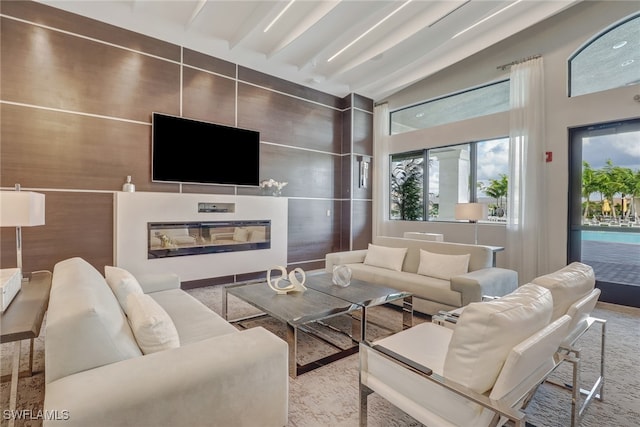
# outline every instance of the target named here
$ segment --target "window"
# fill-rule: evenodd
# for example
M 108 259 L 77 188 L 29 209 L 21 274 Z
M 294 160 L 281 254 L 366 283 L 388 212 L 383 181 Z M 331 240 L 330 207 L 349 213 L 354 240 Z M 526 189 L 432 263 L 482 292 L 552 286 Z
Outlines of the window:
M 493 139 L 476 143 L 477 149 L 477 166 L 476 170 L 477 177 L 476 181 L 477 199 L 479 202 L 487 204 L 488 210 L 489 220 L 498 221 L 506 221 L 508 176 L 509 172 L 509 138 Z
M 499 138 L 490 140 L 435 148 L 391 155 L 390 180 L 390 219 L 417 221 L 455 221 L 455 204 L 474 201 L 487 204 L 490 221 L 506 221 L 506 201 L 508 180 L 509 138 Z
M 428 150 L 429 166 L 429 197 L 434 207 L 430 211 L 430 220 L 455 220 L 455 205 L 459 202 L 467 202 L 471 200 L 470 184 L 471 180 L 471 144 L 465 144 Z
M 577 96 L 640 83 L 640 58 L 638 54 L 640 50 L 640 14 L 635 16 L 606 30 L 580 49 L 569 61 L 569 83 L 570 91 L 569 96 Z
M 425 211 L 424 202 L 424 151 L 391 155 L 390 178 L 390 218 L 400 220 L 423 220 Z
M 507 111 L 509 107 L 509 80 L 505 80 L 432 100 L 398 110 L 391 113 L 391 135 L 435 126 L 471 118 Z

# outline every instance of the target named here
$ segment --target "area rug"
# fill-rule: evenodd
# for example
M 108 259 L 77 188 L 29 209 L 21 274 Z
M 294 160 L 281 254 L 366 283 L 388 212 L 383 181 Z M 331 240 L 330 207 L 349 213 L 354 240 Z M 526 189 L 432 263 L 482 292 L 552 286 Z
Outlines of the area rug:
M 627 427 L 636 426 L 640 417 L 640 371 L 638 367 L 640 355 L 640 309 L 600 303 L 592 314 L 607 320 L 606 375 L 604 401 L 594 401 L 583 417 L 581 426 L 606 426 Z M 353 355 L 290 380 L 289 409 L 289 426 L 310 427 L 358 426 L 358 355 Z M 550 384 L 543 384 L 527 409 L 528 425 L 538 427 L 562 427 L 570 425 L 570 393 Z M 33 377 L 20 379 L 17 409 L 36 415 L 42 409 L 44 394 L 44 335 L 35 341 L 34 368 L 36 373 Z M 422 425 L 378 396 L 374 394 L 369 397 L 369 426 L 420 426 Z M 371 336 L 382 336 L 401 329 L 401 313 L 395 307 L 379 307 L 369 312 Z M 583 378 L 587 383 L 595 377 L 598 368 L 599 328 L 592 328 L 580 341 L 584 361 Z M 187 291 L 216 312 L 221 313 L 221 286 L 213 286 Z M 315 358 L 328 352 L 317 339 L 301 336 L 299 347 L 301 358 Z M 257 312 L 254 308 L 230 296 L 228 309 L 230 318 L 242 317 Z M 2 375 L 9 372 L 14 344 L 1 344 L 0 349 Z M 9 383 L 3 383 L 0 389 L 0 405 L 3 411 L 0 427 L 8 425 L 4 412 L 9 403 Z M 272 319 L 260 324 L 278 335 L 283 333 L 285 327 Z M 568 365 L 553 375 L 558 381 L 570 382 L 570 370 Z M 42 426 L 41 419 L 17 420 L 16 426 Z M 349 320 L 335 318 L 333 322 L 336 327 L 348 327 Z M 429 321 L 428 317 L 416 316 L 415 323 Z M 23 354 L 28 353 L 28 341 L 23 346 Z M 22 370 L 26 368 L 26 359 L 23 355 Z

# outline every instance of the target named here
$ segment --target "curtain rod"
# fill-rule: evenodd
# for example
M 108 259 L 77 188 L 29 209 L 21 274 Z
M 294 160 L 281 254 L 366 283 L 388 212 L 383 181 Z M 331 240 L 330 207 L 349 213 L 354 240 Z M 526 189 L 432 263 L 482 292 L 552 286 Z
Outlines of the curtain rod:
M 513 65 L 519 64 L 530 60 L 539 58 L 543 55 L 539 54 L 537 54 L 531 56 L 514 61 L 513 61 L 509 63 L 498 66 L 497 69 L 504 70 L 509 67 Z

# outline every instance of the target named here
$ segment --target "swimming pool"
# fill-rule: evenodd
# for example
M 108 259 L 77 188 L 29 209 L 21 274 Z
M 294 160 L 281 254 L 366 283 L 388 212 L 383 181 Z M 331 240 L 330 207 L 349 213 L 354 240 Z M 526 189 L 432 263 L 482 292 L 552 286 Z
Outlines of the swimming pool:
M 636 232 L 625 232 L 603 231 L 584 231 L 584 229 L 581 233 L 582 240 L 597 241 L 617 243 L 635 244 L 640 245 L 640 233 Z

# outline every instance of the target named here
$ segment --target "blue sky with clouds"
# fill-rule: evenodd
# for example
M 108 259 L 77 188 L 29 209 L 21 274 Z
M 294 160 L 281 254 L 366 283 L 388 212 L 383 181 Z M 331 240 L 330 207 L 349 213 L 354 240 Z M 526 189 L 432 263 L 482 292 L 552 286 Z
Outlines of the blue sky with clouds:
M 628 167 L 635 171 L 640 169 L 640 132 L 636 131 L 609 135 L 595 136 L 583 139 L 583 160 L 587 161 L 593 169 L 599 169 L 603 167 L 607 159 L 611 159 L 614 166 Z

